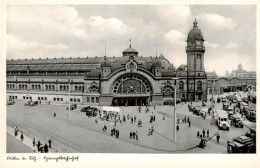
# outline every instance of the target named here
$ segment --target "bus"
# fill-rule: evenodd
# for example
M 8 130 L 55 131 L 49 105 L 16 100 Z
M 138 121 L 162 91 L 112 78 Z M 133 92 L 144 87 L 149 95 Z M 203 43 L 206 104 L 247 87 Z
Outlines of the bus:
M 228 115 L 226 111 L 222 110 L 217 110 L 217 124 L 220 130 L 221 129 L 229 130 L 229 128 Z
M 244 111 L 247 106 L 248 108 L 248 104 L 244 102 L 240 102 L 240 103 L 239 107 L 241 112 L 243 112 Z

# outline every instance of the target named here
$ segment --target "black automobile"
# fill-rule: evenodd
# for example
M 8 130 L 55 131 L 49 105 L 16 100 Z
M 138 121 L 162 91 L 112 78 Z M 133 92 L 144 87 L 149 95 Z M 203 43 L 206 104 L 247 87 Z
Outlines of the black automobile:
M 232 122 L 234 126 L 239 128 L 243 128 L 243 124 L 240 117 L 236 116 L 233 116 Z
M 91 108 L 90 106 L 85 106 L 87 107 L 83 107 L 81 110 L 81 112 L 85 112 Z
M 91 117 L 96 117 L 98 112 L 98 109 L 94 107 L 90 107 L 86 112 L 86 116 L 90 117 L 93 116 Z
M 7 102 L 7 105 L 11 105 L 15 104 L 15 101 L 11 101 Z
M 73 110 L 77 108 L 77 104 L 74 104 L 70 105 L 70 110 Z M 66 107 L 67 110 L 69 110 L 69 107 Z
M 27 106 L 34 106 L 38 105 L 38 101 L 29 101 L 23 105 Z

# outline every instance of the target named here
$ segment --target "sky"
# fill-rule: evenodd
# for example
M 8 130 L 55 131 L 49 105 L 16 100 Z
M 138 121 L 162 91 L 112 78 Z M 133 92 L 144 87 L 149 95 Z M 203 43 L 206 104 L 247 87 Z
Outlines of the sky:
M 206 72 L 212 72 L 214 69 L 218 75 L 225 75 L 226 70 L 231 71 L 237 69 L 238 64 L 242 63 L 243 69 L 250 71 L 256 71 L 256 6 L 252 5 L 72 5 L 74 6 L 43 5 L 39 6 L 35 5 L 9 5 L 7 8 L 7 59 L 26 59 L 73 57 L 101 57 L 105 55 L 105 43 L 106 45 L 106 56 L 113 56 L 120 57 L 124 49 L 129 47 L 130 39 L 133 47 L 139 52 L 139 56 L 143 56 L 147 57 L 156 55 L 156 44 L 157 46 L 157 55 L 163 54 L 176 68 L 182 64 L 187 64 L 187 58 L 185 50 L 188 33 L 193 26 L 193 22 L 196 17 L 199 29 L 202 31 L 204 37 L 206 50 L 204 56 L 204 63 Z

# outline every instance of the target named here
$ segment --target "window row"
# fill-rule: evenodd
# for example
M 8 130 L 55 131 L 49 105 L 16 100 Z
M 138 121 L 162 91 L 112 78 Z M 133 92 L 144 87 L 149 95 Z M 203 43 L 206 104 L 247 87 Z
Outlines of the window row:
M 92 103 L 99 103 L 99 97 L 85 97 L 87 98 L 87 102 Z
M 38 100 L 47 100 L 47 97 L 38 97 Z

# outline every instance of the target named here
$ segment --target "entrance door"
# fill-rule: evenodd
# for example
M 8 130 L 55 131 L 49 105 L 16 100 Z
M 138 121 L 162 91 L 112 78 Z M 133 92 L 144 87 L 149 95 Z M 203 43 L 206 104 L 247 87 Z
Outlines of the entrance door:
M 126 106 L 124 105 L 131 106 L 135 106 L 144 105 L 142 104 L 146 105 L 148 98 L 146 97 L 121 97 L 123 98 L 119 97 L 121 98 L 113 98 L 112 105 L 115 106 Z

